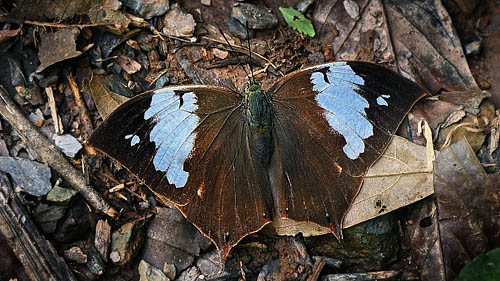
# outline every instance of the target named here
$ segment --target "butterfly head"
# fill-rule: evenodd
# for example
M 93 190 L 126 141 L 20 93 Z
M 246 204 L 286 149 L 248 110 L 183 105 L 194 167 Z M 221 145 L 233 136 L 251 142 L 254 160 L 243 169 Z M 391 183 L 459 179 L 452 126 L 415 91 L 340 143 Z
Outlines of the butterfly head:
M 254 93 L 256 93 L 260 94 L 262 90 L 260 81 L 252 80 L 246 84 L 244 91 L 245 95 L 250 95 Z

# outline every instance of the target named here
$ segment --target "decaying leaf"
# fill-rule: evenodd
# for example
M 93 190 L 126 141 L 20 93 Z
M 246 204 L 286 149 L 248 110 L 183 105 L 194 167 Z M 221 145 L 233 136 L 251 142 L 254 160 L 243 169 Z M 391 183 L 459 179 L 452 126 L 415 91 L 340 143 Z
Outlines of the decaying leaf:
M 83 53 L 77 50 L 76 49 L 76 39 L 80 31 L 76 28 L 62 28 L 53 33 L 47 32 L 43 32 L 40 34 L 41 38 L 41 42 L 38 56 L 40 60 L 41 64 L 37 70 L 38 73 L 42 71 L 49 66 L 61 61 L 79 56 Z
M 128 100 L 128 98 L 117 94 L 110 90 L 109 90 L 111 82 L 109 78 L 103 75 L 93 75 L 89 82 L 87 79 L 83 84 L 84 90 L 91 95 L 101 117 L 104 119 L 110 114 L 121 104 Z
M 431 93 L 435 93 L 441 89 L 454 90 L 478 89 L 467 64 L 460 41 L 447 12 L 439 1 L 430 0 L 422 1 L 400 1 L 388 0 L 383 1 L 365 0 L 356 2 L 359 12 L 359 17 L 353 17 L 351 1 L 344 1 L 344 6 L 334 1 L 323 1 L 317 4 L 314 13 L 314 25 L 317 32 L 322 41 L 332 45 L 336 60 L 362 60 L 396 62 L 396 68 L 404 75 L 412 78 L 427 88 Z
M 436 142 L 437 149 L 441 149 L 444 144 L 448 145 L 460 140 L 464 135 L 473 146 L 474 150 L 478 150 L 482 145 L 485 139 L 487 132 L 487 126 L 491 123 L 494 118 L 494 110 L 487 101 L 483 102 L 486 98 L 490 96 L 488 92 L 471 90 L 473 91 L 447 92 L 443 92 L 441 95 L 430 98 L 424 103 L 420 103 L 415 106 L 409 114 L 412 128 L 416 128 L 419 121 L 424 120 L 428 121 L 433 131 L 437 133 Z M 418 143 L 424 143 L 423 139 L 417 136 L 413 139 Z
M 95 24 L 102 24 L 104 28 L 116 34 L 123 34 L 129 31 L 128 26 L 132 22 L 131 17 L 126 15 L 122 10 L 122 5 L 120 1 L 116 0 L 111 0 L 107 1 L 98 1 L 92 5 L 88 11 L 88 15 L 91 22 Z
M 441 242 L 439 234 L 439 227 L 437 211 L 437 207 L 433 197 L 430 197 L 419 202 L 412 206 L 412 213 L 410 219 L 411 223 L 407 226 L 413 257 L 420 273 L 421 280 L 446 280 L 443 255 Z
M 433 184 L 432 168 L 429 169 L 427 162 L 426 148 L 412 143 L 401 137 L 395 136 L 393 140 L 384 154 L 369 170 L 363 184 L 360 192 L 351 207 L 344 220 L 344 229 L 408 205 L 424 198 L 434 193 Z M 285 219 L 272 221 L 277 233 L 281 235 L 294 235 L 301 231 L 304 236 L 313 236 L 330 233 L 329 229 L 319 227 L 318 225 L 304 222 L 296 222 Z
M 117 62 L 123 70 L 129 74 L 131 74 L 135 73 L 141 69 L 141 64 L 127 56 L 121 55 L 117 57 Z
M 195 257 L 199 255 L 201 249 L 206 249 L 211 243 L 208 239 L 203 236 L 194 226 L 189 223 L 177 209 L 161 208 L 157 208 L 157 215 L 150 224 L 145 243 L 142 259 L 159 268 L 163 268 L 164 264 L 174 264 L 177 270 L 181 271 L 188 267 L 193 261 Z
M 464 265 L 474 257 L 484 252 L 491 247 L 498 247 L 500 243 L 500 223 L 498 219 L 500 215 L 500 177 L 496 175 L 487 175 L 467 141 L 463 139 L 440 153 L 435 164 L 435 190 L 437 198 L 439 214 L 439 229 L 447 278 L 452 281 Z
M 13 37 L 18 36 L 19 32 L 21 31 L 21 27 L 14 29 L 0 30 L 0 43 L 2 43 Z

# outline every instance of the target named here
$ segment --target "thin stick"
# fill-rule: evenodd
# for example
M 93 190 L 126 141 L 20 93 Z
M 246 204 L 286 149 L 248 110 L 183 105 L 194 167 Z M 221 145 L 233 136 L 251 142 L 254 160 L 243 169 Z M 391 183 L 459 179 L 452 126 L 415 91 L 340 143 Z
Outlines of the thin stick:
M 84 101 L 80 93 L 80 89 L 78 87 L 74 77 L 73 76 L 71 72 L 68 77 L 68 82 L 71 90 L 75 98 L 76 104 L 78 107 L 80 111 L 80 116 L 85 129 L 83 131 L 84 139 L 87 139 L 88 136 L 93 130 L 92 122 L 88 111 Z
M 104 213 L 112 217 L 117 217 L 117 211 L 108 204 L 101 195 L 92 188 L 87 186 L 85 178 L 82 173 L 73 167 L 58 148 L 53 144 L 44 136 L 40 132 L 24 115 L 18 107 L 10 97 L 6 90 L 0 86 L 0 114 L 4 117 L 26 142 L 30 144 L 42 160 L 45 163 L 53 168 L 78 191 L 79 191 L 89 204 L 93 206 L 96 210 Z
M 64 130 L 63 129 L 62 122 L 60 118 L 57 113 L 57 107 L 55 101 L 54 95 L 51 87 L 50 87 L 45 88 L 45 89 L 48 99 L 48 103 L 51 113 L 51 115 L 53 122 L 56 134 L 62 134 Z
M 27 20 L 25 20 L 24 23 L 27 24 L 41 26 L 49 27 L 66 28 L 76 28 L 93 27 L 97 27 L 101 26 L 112 25 L 109 23 L 104 23 L 84 24 L 63 24 L 59 23 L 43 22 Z

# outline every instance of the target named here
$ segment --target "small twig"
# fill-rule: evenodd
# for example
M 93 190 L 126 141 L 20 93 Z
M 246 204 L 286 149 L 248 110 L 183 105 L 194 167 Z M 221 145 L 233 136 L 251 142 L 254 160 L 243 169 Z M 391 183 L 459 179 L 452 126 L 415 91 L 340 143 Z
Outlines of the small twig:
M 83 131 L 84 135 L 84 139 L 86 139 L 93 130 L 92 122 L 88 111 L 84 101 L 80 93 L 80 89 L 79 89 L 75 80 L 71 72 L 68 77 L 68 82 L 72 92 L 75 98 L 76 104 L 79 107 L 81 119 L 85 129 Z
M 156 76 L 149 84 L 150 87 L 160 78 L 166 73 L 168 72 L 168 69 L 166 69 L 162 71 L 157 75 Z
M 5 89 L 0 86 L 0 113 L 23 138 L 36 152 L 41 157 L 42 161 L 53 168 L 77 190 L 79 191 L 89 204 L 93 206 L 96 210 L 104 213 L 112 217 L 117 216 L 117 211 L 108 204 L 100 194 L 86 184 L 86 180 L 82 173 L 73 167 L 58 148 L 45 137 L 39 131 L 24 115 L 10 97 Z
M 326 263 L 323 261 L 324 260 L 320 258 L 314 263 L 313 268 L 313 273 L 308 277 L 307 281 L 317 281 L 323 268 Z
M 83 24 L 63 24 L 59 23 L 43 22 L 27 20 L 26 19 L 23 23 L 33 25 L 50 27 L 65 28 L 75 28 L 96 27 L 110 25 L 110 23 L 103 23 Z
M 61 119 L 60 118 L 57 113 L 57 107 L 55 101 L 54 95 L 51 87 L 46 87 L 48 88 L 45 88 L 47 95 L 48 99 L 48 103 L 51 113 L 51 115 L 53 122 L 56 134 L 61 134 L 64 132 Z

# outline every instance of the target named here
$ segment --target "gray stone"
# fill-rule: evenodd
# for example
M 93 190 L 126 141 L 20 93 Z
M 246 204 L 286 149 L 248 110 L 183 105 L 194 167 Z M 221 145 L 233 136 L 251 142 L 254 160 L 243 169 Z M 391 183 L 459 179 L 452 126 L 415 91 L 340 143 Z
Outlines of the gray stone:
M 134 254 L 131 250 L 132 245 L 134 241 L 133 242 L 134 237 L 133 235 L 136 222 L 130 222 L 121 226 L 119 229 L 112 233 L 111 252 L 110 257 L 113 263 L 122 265 L 128 263 L 131 259 Z
M 305 13 L 314 2 L 314 0 L 303 0 L 297 4 L 296 7 L 297 10 L 302 13 Z
M 55 145 L 59 147 L 66 156 L 73 158 L 78 152 L 82 147 L 82 146 L 78 141 L 78 140 L 71 135 L 69 134 L 66 134 L 62 135 L 55 135 L 54 138 Z
M 165 14 L 169 10 L 170 6 L 168 0 L 121 0 L 124 5 L 132 10 L 134 14 L 138 15 L 146 19 L 150 19 L 155 16 L 159 16 Z
M 180 281 L 196 281 L 204 279 L 204 278 L 203 274 L 202 276 L 199 269 L 195 266 L 191 266 L 182 272 L 178 278 L 175 280 Z
M 69 202 L 78 192 L 74 190 L 65 188 L 59 186 L 55 186 L 47 195 L 47 200 L 53 202 L 65 204 Z
M 347 13 L 352 19 L 357 21 L 358 20 L 360 19 L 360 10 L 359 5 L 355 2 L 351 0 L 344 0 L 343 3 L 345 9 Z
M 231 274 L 225 271 L 224 270 L 224 265 L 220 263 L 219 255 L 216 249 L 215 249 L 210 252 L 204 254 L 198 258 L 196 262 L 196 266 L 200 271 L 201 274 L 207 279 L 211 279 L 218 278 L 223 279 Z
M 138 267 L 140 277 L 140 281 L 167 281 L 172 280 L 166 276 L 161 270 L 151 265 L 143 260 L 140 261 L 139 268 Z
M 175 279 L 177 272 L 176 273 L 176 268 L 174 264 L 165 264 L 163 268 L 163 272 L 165 273 L 167 277 L 173 280 L 174 279 Z
M 278 23 L 277 17 L 273 14 L 269 12 L 254 5 L 246 3 L 234 3 L 232 11 L 232 17 L 236 18 L 239 21 L 245 26 L 247 21 L 249 28 L 254 29 L 266 29 L 275 27 Z
M 240 38 L 241 39 L 246 40 L 248 34 L 248 37 L 253 38 L 254 36 L 254 32 L 252 29 L 248 29 L 248 33 L 246 29 L 246 28 L 241 22 L 236 19 L 232 17 L 228 19 L 227 24 L 228 28 L 231 33 L 232 34 Z
M 51 172 L 49 167 L 43 164 L 33 161 L 21 158 L 0 156 L 0 171 L 10 174 L 17 184 L 22 187 L 23 190 L 33 196 L 41 196 L 45 195 L 50 191 L 52 187 L 50 182 Z
M 178 271 L 182 271 L 191 265 L 195 258 L 199 255 L 200 251 L 206 249 L 212 243 L 206 238 L 190 223 L 183 216 L 177 209 L 163 208 L 158 207 L 156 217 L 150 222 L 145 243 L 143 247 L 143 252 L 142 259 L 161 269 L 166 264 L 173 264 Z
M 174 4 L 165 16 L 163 22 L 164 22 L 163 33 L 171 36 L 184 37 L 193 37 L 194 31 L 196 24 L 193 16 L 191 14 L 183 12 L 178 4 Z
M 41 203 L 34 209 L 33 216 L 36 223 L 39 226 L 43 233 L 48 234 L 54 233 L 57 227 L 58 222 L 63 218 L 66 212 L 67 208 L 66 206 L 49 205 Z
M 477 55 L 480 53 L 481 45 L 481 41 L 473 41 L 465 46 L 465 51 L 466 55 Z

